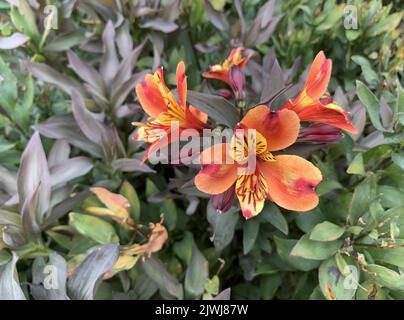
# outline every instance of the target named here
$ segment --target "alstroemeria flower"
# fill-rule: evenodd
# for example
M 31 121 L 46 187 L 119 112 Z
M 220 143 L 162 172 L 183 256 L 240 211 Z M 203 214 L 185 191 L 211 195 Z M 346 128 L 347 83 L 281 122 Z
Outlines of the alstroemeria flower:
M 323 51 L 320 51 L 315 58 L 310 69 L 305 83 L 301 91 L 295 99 L 287 102 L 282 108 L 290 109 L 296 112 L 302 122 L 313 122 L 324 123 L 347 131 L 354 134 L 357 133 L 357 129 L 354 127 L 349 118 L 349 114 L 340 107 L 328 97 L 323 98 L 326 92 L 331 75 L 332 63 L 331 59 L 327 59 Z
M 144 81 L 136 86 L 136 94 L 143 109 L 150 117 L 146 123 L 141 123 L 135 122 L 132 124 L 140 127 L 133 138 L 137 141 L 144 141 L 150 144 L 145 159 L 149 156 L 151 152 L 160 149 L 169 143 L 171 139 L 172 122 L 177 122 L 181 135 L 181 130 L 186 129 L 195 129 L 200 131 L 207 127 L 206 123 L 208 116 L 192 106 L 188 107 L 186 103 L 187 87 L 187 78 L 185 74 L 185 66 L 182 61 L 177 65 L 176 76 L 177 87 L 179 103 L 165 84 L 163 74 L 163 68 L 159 68 L 155 73 L 146 75 Z M 162 140 L 163 136 L 166 139 Z
M 247 56 L 243 57 L 241 52 L 245 49 L 240 47 L 238 48 L 232 49 L 228 58 L 221 64 L 214 65 L 209 67 L 209 71 L 202 74 L 204 77 L 218 79 L 225 82 L 229 84 L 228 75 L 230 68 L 235 65 L 242 69 L 251 57 L 253 55 L 251 54 Z
M 270 152 L 284 149 L 293 144 L 299 135 L 300 121 L 295 112 L 285 109 L 274 112 L 264 104 L 250 110 L 238 125 L 230 143 L 216 144 L 202 152 L 200 156 L 200 163 L 203 169 L 195 176 L 195 185 L 200 191 L 214 195 L 221 194 L 233 186 L 241 206 L 244 218 L 250 218 L 259 214 L 263 208 L 266 197 L 283 208 L 298 211 L 307 211 L 317 206 L 319 199 L 314 189 L 322 179 L 321 172 L 310 162 L 300 157 L 293 155 L 274 155 Z M 243 171 L 238 169 L 247 169 L 246 159 L 251 156 L 255 157 L 255 166 L 254 171 Z M 249 129 L 255 129 L 255 137 L 250 139 Z M 243 129 L 241 138 L 237 132 Z M 250 150 L 256 151 L 251 153 Z

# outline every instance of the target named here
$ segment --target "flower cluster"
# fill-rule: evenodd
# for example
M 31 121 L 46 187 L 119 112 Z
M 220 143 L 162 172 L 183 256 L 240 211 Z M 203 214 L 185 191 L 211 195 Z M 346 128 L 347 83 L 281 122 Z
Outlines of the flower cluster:
M 326 143 L 338 141 L 342 138 L 341 129 L 353 134 L 357 131 L 349 119 L 349 115 L 325 94 L 331 75 L 332 62 L 321 51 L 315 58 L 303 87 L 294 99 L 287 101 L 278 111 L 267 105 L 254 106 L 247 111 L 233 130 L 233 135 L 230 141 L 225 143 L 217 143 L 203 150 L 198 159 L 202 168 L 195 177 L 195 185 L 200 191 L 212 195 L 212 204 L 219 212 L 228 210 L 237 196 L 243 216 L 248 219 L 261 213 L 266 198 L 287 210 L 309 211 L 318 205 L 319 199 L 315 191 L 316 186 L 323 180 L 320 170 L 307 160 L 296 155 L 279 153 L 297 142 L 315 142 Z M 178 100 L 167 87 L 163 78 L 163 70 L 159 69 L 152 75 L 147 75 L 144 81 L 136 87 L 137 96 L 143 109 L 150 117 L 146 123 L 134 123 L 139 127 L 135 135 L 135 140 L 147 142 L 149 146 L 145 159 L 153 151 L 166 145 L 168 140 L 161 144 L 162 136 L 171 136 L 171 122 L 178 122 L 179 130 L 194 129 L 202 133 L 208 126 L 208 116 L 194 107 L 186 105 L 187 86 L 184 62 L 179 62 L 176 73 Z M 221 64 L 211 66 L 209 71 L 202 73 L 204 77 L 217 79 L 226 83 L 230 88 L 238 107 L 245 105 L 237 103 L 245 100 L 245 76 L 243 69 L 252 55 L 242 56 L 243 48 L 232 49 L 229 57 Z M 314 122 L 305 128 L 300 123 Z

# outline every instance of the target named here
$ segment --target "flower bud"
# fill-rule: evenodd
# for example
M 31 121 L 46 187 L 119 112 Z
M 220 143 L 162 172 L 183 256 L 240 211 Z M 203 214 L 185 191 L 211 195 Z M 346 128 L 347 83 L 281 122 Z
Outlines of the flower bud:
M 305 128 L 301 128 L 299 134 L 297 141 L 300 142 L 327 143 L 338 142 L 344 137 L 340 129 L 326 124 L 314 124 Z
M 212 205 L 215 210 L 221 213 L 228 211 L 233 203 L 235 196 L 235 187 L 234 185 L 224 192 L 220 194 L 214 195 L 212 195 L 211 200 Z
M 243 72 L 237 65 L 234 65 L 229 69 L 228 74 L 228 81 L 234 93 L 236 99 L 239 100 L 244 100 L 245 98 L 245 76 Z
M 226 99 L 229 99 L 233 98 L 234 95 L 233 92 L 227 89 L 220 89 L 216 91 L 216 94 Z

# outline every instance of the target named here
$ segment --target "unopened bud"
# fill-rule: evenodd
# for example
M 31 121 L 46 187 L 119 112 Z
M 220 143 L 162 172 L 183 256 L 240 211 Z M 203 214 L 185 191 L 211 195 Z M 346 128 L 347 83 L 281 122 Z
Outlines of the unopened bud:
M 220 89 L 216 91 L 216 94 L 226 99 L 230 99 L 233 98 L 234 95 L 232 91 L 227 89 Z
M 211 200 L 212 205 L 215 210 L 221 213 L 223 213 L 229 210 L 233 203 L 235 196 L 235 187 L 234 185 L 224 192 L 220 194 L 214 195 L 212 195 Z
M 237 65 L 233 65 L 230 69 L 228 73 L 228 81 L 234 93 L 236 99 L 239 100 L 244 100 L 245 98 L 245 76 L 243 72 Z
M 340 129 L 326 124 L 314 124 L 305 128 L 301 128 L 299 134 L 297 141 L 300 142 L 327 143 L 338 142 L 344 137 Z

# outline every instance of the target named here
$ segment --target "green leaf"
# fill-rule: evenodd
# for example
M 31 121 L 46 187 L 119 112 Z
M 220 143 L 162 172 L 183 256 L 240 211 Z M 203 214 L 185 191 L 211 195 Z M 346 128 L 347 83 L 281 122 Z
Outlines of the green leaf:
M 363 159 L 363 155 L 362 153 L 358 153 L 354 158 L 349 166 L 346 171 L 349 174 L 365 175 L 365 171 Z
M 109 223 L 97 217 L 92 216 L 73 212 L 69 214 L 69 225 L 70 225 L 81 234 L 92 239 L 97 242 L 101 244 L 105 244 L 119 242 L 119 239 L 113 226 Z
M 307 235 L 302 236 L 295 246 L 293 248 L 290 254 L 291 256 L 300 257 L 307 258 L 305 259 L 322 260 L 327 259 L 336 253 L 338 249 L 340 249 L 343 243 L 343 240 L 328 241 L 326 242 L 310 240 L 309 235 L 305 234 Z
M 207 261 L 194 243 L 192 249 L 192 253 L 190 263 L 186 271 L 185 278 L 185 291 L 190 298 L 194 299 L 198 299 L 202 295 L 209 276 L 208 263 Z
M 327 300 L 350 300 L 354 297 L 358 284 L 359 277 L 358 276 L 358 272 L 356 266 L 351 265 L 352 269 L 348 275 L 343 275 L 340 271 L 336 263 L 335 257 L 331 257 L 320 265 L 319 272 L 319 282 L 320 288 L 323 294 Z
M 404 192 L 394 187 L 386 185 L 379 185 L 377 190 L 381 195 L 381 203 L 384 208 L 392 208 L 402 206 L 404 206 Z
M 377 73 L 373 70 L 371 65 L 369 61 L 365 57 L 357 55 L 355 55 L 350 58 L 361 67 L 363 75 L 367 83 L 371 85 L 377 85 L 379 77 L 378 77 Z
M 161 214 L 162 212 L 164 216 L 165 226 L 166 224 L 168 230 L 170 231 L 174 230 L 176 226 L 177 216 L 177 209 L 175 203 L 172 199 L 167 199 L 162 203 L 161 210 Z
M 51 40 L 43 49 L 44 51 L 57 52 L 64 51 L 76 45 L 83 43 L 86 39 L 86 38 L 83 32 L 78 30 L 79 31 L 73 31 L 63 34 L 59 35 Z
M 4 62 L 3 58 L 0 56 L 0 112 L 2 107 L 6 109 L 7 113 L 11 113 L 16 103 L 18 95 L 17 90 L 17 80 L 15 76 L 12 72 L 8 64 Z
M 398 120 L 403 126 L 404 124 L 404 89 L 399 83 L 397 87 L 397 98 L 395 107 L 395 111 L 393 117 L 394 121 L 392 122 L 396 122 Z
M 14 24 L 20 32 L 24 33 L 36 42 L 38 42 L 40 35 L 36 23 L 36 18 L 34 13 L 30 6 L 26 0 L 19 0 L 16 7 L 12 6 L 10 13 L 12 20 Z
M 173 249 L 174 252 L 177 256 L 179 258 L 183 261 L 184 264 L 189 265 L 192 253 L 192 249 L 194 242 L 193 235 L 190 231 L 186 231 L 185 230 L 183 239 L 180 241 L 175 242 Z
M 183 299 L 183 288 L 181 283 L 172 275 L 168 272 L 166 268 L 161 261 L 157 259 L 152 257 L 153 258 L 148 258 L 143 261 L 138 262 L 143 270 L 147 276 L 153 280 L 159 288 L 162 293 L 178 299 L 181 300 Z
M 398 26 L 401 20 L 403 13 L 404 12 L 397 12 L 393 14 L 392 14 L 373 25 L 367 31 L 367 33 L 369 37 L 373 37 L 382 34 L 382 33 L 391 32 Z
M 277 252 L 280 257 L 284 261 L 289 265 L 298 270 L 305 271 L 309 271 L 318 267 L 320 263 L 319 261 L 311 260 L 306 259 L 301 257 L 293 256 L 290 255 L 291 251 L 298 241 L 297 240 L 285 239 L 279 238 L 275 236 L 274 239 L 276 246 Z
M 383 288 L 372 280 L 368 280 L 362 283 L 361 283 L 356 292 L 356 300 L 387 300 L 388 298 L 388 290 L 387 290 Z
M 385 129 L 381 123 L 379 115 L 380 104 L 376 96 L 372 93 L 368 87 L 358 80 L 356 83 L 357 87 L 357 94 L 359 98 L 364 105 L 368 113 L 370 119 L 374 127 L 378 130 L 384 132 L 391 132 L 391 130 Z
M 397 266 L 401 268 L 404 268 L 404 247 L 398 247 L 396 248 L 368 248 L 367 250 L 371 255 L 374 260 L 378 262 L 387 263 Z
M 256 219 L 252 219 L 250 220 L 244 221 L 243 228 L 243 251 L 244 255 L 248 254 L 250 252 L 254 245 L 256 241 L 259 232 L 259 228 L 260 222 Z
M 207 292 L 208 293 L 212 295 L 216 295 L 219 293 L 220 281 L 219 277 L 216 275 L 215 275 L 211 278 L 213 279 L 208 279 L 208 280 L 205 284 L 205 289 Z
M 286 235 L 288 234 L 288 224 L 285 218 L 279 209 L 275 204 L 269 203 L 271 204 L 265 204 L 264 208 L 260 215 L 259 214 L 260 219 L 262 219 L 271 224 L 276 228 Z
M 348 211 L 348 216 L 352 224 L 356 224 L 357 220 L 369 209 L 370 203 L 376 198 L 377 182 L 376 174 L 370 173 L 367 178 L 363 181 L 356 187 L 351 200 Z
M 124 196 L 129 202 L 131 206 L 131 215 L 134 221 L 138 223 L 140 220 L 140 214 L 141 210 L 140 201 L 137 192 L 129 182 L 125 180 L 122 185 L 120 190 L 120 194 Z
M 370 273 L 374 273 L 371 275 L 380 286 L 388 288 L 392 290 L 403 291 L 404 285 L 404 275 L 399 274 L 392 270 L 382 266 L 374 264 L 367 265 L 367 269 Z
M 345 231 L 345 228 L 339 226 L 333 223 L 326 221 L 315 226 L 310 235 L 310 240 L 321 241 L 330 241 L 335 240 L 341 237 Z
M 404 170 L 404 152 L 400 151 L 402 152 L 397 153 L 393 153 L 392 156 L 392 161 L 396 164 L 403 170 Z
M 234 235 L 236 225 L 239 219 L 240 213 L 232 208 L 228 212 L 224 213 L 219 213 L 209 204 L 207 211 L 207 218 L 211 226 L 212 226 L 213 232 L 211 239 L 213 241 L 214 245 L 217 250 L 221 250 L 225 248 L 232 240 Z
M 311 232 L 314 227 L 318 224 L 326 220 L 323 213 L 322 212 L 319 207 L 314 208 L 314 209 L 307 212 L 302 213 L 298 213 L 297 218 L 296 216 L 295 222 L 299 229 L 306 233 L 307 233 Z

